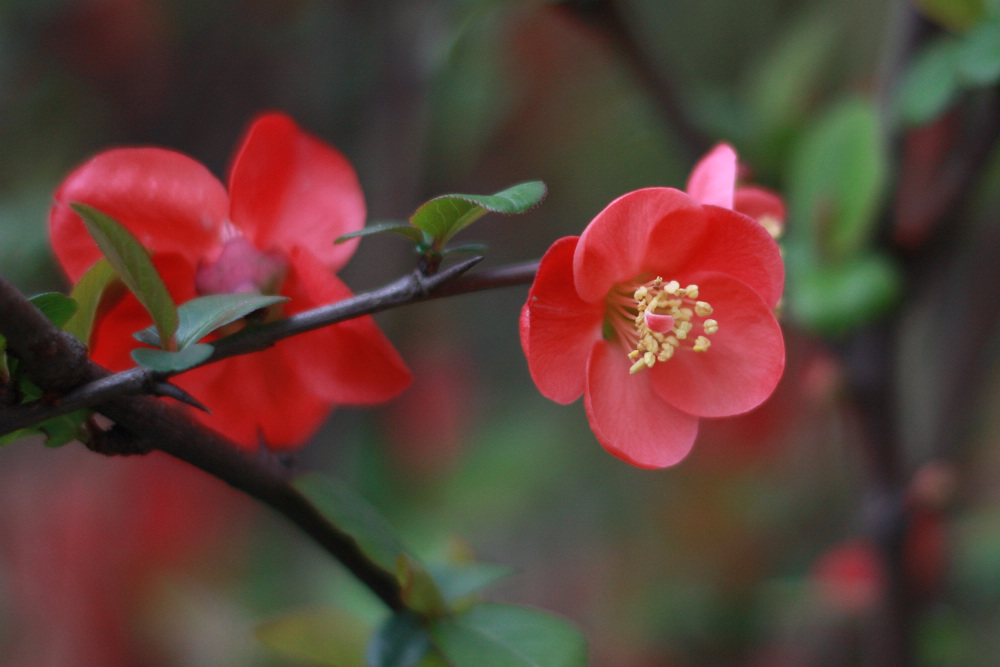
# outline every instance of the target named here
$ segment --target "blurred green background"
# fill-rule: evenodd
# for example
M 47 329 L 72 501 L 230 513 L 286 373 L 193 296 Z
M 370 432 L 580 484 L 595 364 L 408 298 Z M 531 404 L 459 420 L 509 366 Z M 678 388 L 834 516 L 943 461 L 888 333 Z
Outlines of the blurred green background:
M 111 145 L 161 145 L 189 153 L 224 177 L 230 153 L 251 117 L 278 108 L 346 153 L 359 171 L 372 222 L 406 218 L 424 199 L 447 192 L 489 193 L 530 178 L 546 181 L 550 194 L 542 206 L 522 217 L 488 217 L 460 237 L 490 244 L 485 268 L 536 258 L 558 237 L 578 233 L 612 198 L 640 186 L 684 186 L 689 168 L 717 140 L 731 141 L 756 182 L 790 193 L 787 373 L 771 402 L 748 416 L 706 424 L 690 459 L 667 471 L 639 471 L 604 453 L 589 430 L 581 403 L 560 407 L 536 393 L 516 335 L 523 286 L 410 306 L 378 316 L 416 375 L 413 387 L 377 411 L 338 410 L 300 457 L 303 466 L 327 470 L 354 484 L 428 561 L 465 550 L 518 569 L 491 597 L 555 610 L 579 624 L 590 641 L 592 665 L 878 665 L 887 586 L 870 539 L 883 490 L 866 457 L 865 433 L 843 359 L 852 339 L 820 337 L 812 327 L 839 302 L 838 322 L 867 327 L 880 315 L 897 324 L 889 352 L 900 379 L 891 396 L 898 461 L 912 514 L 905 563 L 915 581 L 913 665 L 990 665 L 1000 660 L 1000 438 L 996 319 L 1000 155 L 985 141 L 984 169 L 965 175 L 962 200 L 943 217 L 947 242 L 888 257 L 880 249 L 859 283 L 846 286 L 809 250 L 819 232 L 806 219 L 801 166 L 811 166 L 819 184 L 837 177 L 813 139 L 842 117 L 851 137 L 871 132 L 869 172 L 846 160 L 847 191 L 870 190 L 847 254 L 880 247 L 909 198 L 895 199 L 913 165 L 938 166 L 934 158 L 900 158 L 909 135 L 893 104 L 915 41 L 940 30 L 916 15 L 908 3 L 879 0 L 625 0 L 613 3 L 620 26 L 596 2 L 554 3 L 507 0 L 288 0 L 6 0 L 0 8 L 0 270 L 28 293 L 66 288 L 47 247 L 46 217 L 53 190 L 75 165 Z M 74 444 L 52 451 L 26 440 L 0 451 L 0 665 L 313 665 L 266 649 L 253 635 L 254 627 L 303 609 L 341 609 L 369 628 L 381 615 L 379 604 L 292 527 L 215 481 L 167 460 L 103 459 Z M 413 252 L 398 238 L 365 239 L 343 276 L 356 292 L 386 282 L 413 268 Z M 995 103 L 995 91 L 977 92 L 974 104 Z

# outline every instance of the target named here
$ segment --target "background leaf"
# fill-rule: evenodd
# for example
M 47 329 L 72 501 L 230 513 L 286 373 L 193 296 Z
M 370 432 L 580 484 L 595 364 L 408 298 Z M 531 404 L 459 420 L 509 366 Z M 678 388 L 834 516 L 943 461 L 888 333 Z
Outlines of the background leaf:
M 370 640 L 366 653 L 366 663 L 371 667 L 415 667 L 420 663 L 431 648 L 431 641 L 426 627 L 418 615 L 410 611 L 402 611 L 392 615 L 381 624 Z
M 386 233 L 394 233 L 402 235 L 417 243 L 424 241 L 424 235 L 421 230 L 406 222 L 387 222 L 368 226 L 364 228 L 344 235 L 336 239 L 335 243 L 342 243 L 352 238 L 363 237 Z
M 451 194 L 434 198 L 420 206 L 411 218 L 412 224 L 432 236 L 440 247 L 458 232 L 463 229 L 489 211 L 507 215 L 524 213 L 541 202 L 546 193 L 546 186 L 538 180 L 520 184 L 491 195 L 477 195 Z
M 80 203 L 71 203 L 72 207 L 82 218 L 89 232 L 105 256 L 126 285 L 150 314 L 159 333 L 160 340 L 167 342 L 166 348 L 173 348 L 173 338 L 178 326 L 177 309 L 166 287 L 154 266 L 148 252 L 128 230 L 113 218 L 94 208 Z
M 581 667 L 586 665 L 587 653 L 584 638 L 574 626 L 559 616 L 531 608 L 493 603 L 483 603 L 462 614 L 435 619 L 431 625 L 431 634 L 437 647 L 455 667 Z
M 405 554 L 404 547 L 384 518 L 365 500 L 348 487 L 331 476 L 311 472 L 295 478 L 292 485 L 306 496 L 329 521 L 355 537 L 364 552 L 379 565 L 390 572 L 395 572 L 399 561 Z
M 838 259 L 855 252 L 871 242 L 877 208 L 885 188 L 887 167 L 878 114 L 872 103 L 856 98 L 839 104 L 817 121 L 804 135 L 792 157 L 788 174 L 788 201 L 790 225 L 789 243 L 806 244 L 813 255 L 823 259 Z
M 291 658 L 310 661 L 310 664 L 327 665 L 333 667 L 362 667 L 364 660 L 366 639 L 370 631 L 368 627 L 351 614 L 335 609 L 297 611 L 296 612 L 257 627 L 254 632 L 257 639 L 274 652 Z

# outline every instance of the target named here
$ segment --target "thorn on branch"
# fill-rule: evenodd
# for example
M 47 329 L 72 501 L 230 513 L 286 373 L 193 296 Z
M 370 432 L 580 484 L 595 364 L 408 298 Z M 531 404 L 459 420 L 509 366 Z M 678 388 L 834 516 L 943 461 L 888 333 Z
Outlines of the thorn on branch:
M 177 386 L 166 381 L 153 381 L 148 392 L 157 397 L 169 397 L 200 410 L 211 415 L 211 410 L 188 392 Z

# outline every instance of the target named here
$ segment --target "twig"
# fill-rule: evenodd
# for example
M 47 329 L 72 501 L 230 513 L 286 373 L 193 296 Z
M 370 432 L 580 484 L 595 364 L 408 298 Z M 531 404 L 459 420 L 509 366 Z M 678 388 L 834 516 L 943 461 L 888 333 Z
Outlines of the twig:
M 339 302 L 296 314 L 282 320 L 253 327 L 214 343 L 215 351 L 202 365 L 212 363 L 234 356 L 262 350 L 285 338 L 357 317 L 420 301 L 529 283 L 537 271 L 538 261 L 504 267 L 474 275 L 463 274 L 482 259 L 477 256 L 430 277 L 410 274 L 383 287 Z M 58 396 L 58 400 L 36 401 L 20 405 L 0 406 L 0 436 L 82 408 L 94 406 L 119 396 L 147 394 L 172 397 L 197 407 L 202 407 L 175 394 L 176 388 L 164 380 L 178 373 L 158 373 L 142 367 L 111 374 L 105 370 L 87 382 Z

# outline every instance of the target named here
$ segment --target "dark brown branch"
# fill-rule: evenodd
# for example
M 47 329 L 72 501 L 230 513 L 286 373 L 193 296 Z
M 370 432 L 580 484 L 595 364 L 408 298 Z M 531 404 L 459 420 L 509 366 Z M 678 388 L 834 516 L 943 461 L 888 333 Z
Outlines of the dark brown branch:
M 55 403 L 39 402 L 18 406 L 0 406 L 0 435 L 87 406 L 115 421 L 116 441 L 123 440 L 130 452 L 158 450 L 185 461 L 265 503 L 293 522 L 351 571 L 394 611 L 404 607 L 397 578 L 368 559 L 351 536 L 329 523 L 284 477 L 264 462 L 247 456 L 236 444 L 192 421 L 181 411 L 144 394 L 170 394 L 164 375 L 138 368 L 115 374 L 87 360 L 82 343 L 58 329 L 0 274 L 0 334 L 7 338 L 9 351 L 22 360 L 24 372 L 43 390 L 62 392 Z M 210 362 L 263 349 L 282 339 L 346 320 L 412 302 L 531 282 L 537 270 L 537 261 L 471 276 L 461 276 L 482 258 L 474 258 L 431 277 L 411 274 L 384 287 L 347 300 L 292 316 L 284 320 L 252 329 L 218 343 Z
M 477 256 L 430 277 L 411 274 L 380 288 L 346 300 L 293 315 L 283 320 L 258 326 L 214 343 L 216 350 L 204 364 L 212 363 L 233 356 L 262 350 L 285 338 L 357 317 L 420 301 L 528 283 L 532 281 L 537 270 L 538 261 L 504 267 L 474 275 L 463 274 L 482 259 Z M 119 396 L 147 394 L 178 398 L 163 380 L 173 374 L 157 373 L 145 368 L 138 367 L 112 374 L 102 369 L 103 373 L 59 396 L 57 402 L 38 401 L 22 405 L 0 407 L 0 435 L 83 408 L 94 406 Z

